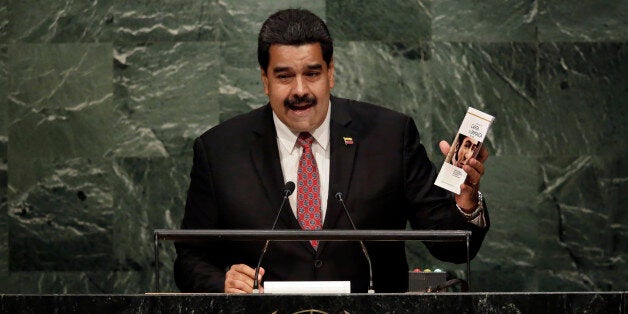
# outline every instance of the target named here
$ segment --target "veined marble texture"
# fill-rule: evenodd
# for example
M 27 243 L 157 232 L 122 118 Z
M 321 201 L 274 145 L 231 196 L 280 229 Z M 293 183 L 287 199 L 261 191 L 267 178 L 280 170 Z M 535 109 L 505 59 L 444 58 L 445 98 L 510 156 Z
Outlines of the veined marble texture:
M 256 57 L 257 34 L 264 19 L 275 10 L 290 7 L 306 7 L 326 20 L 335 42 L 336 85 L 332 94 L 375 103 L 413 116 L 429 155 L 437 166 L 442 160 L 437 141 L 452 139 L 469 105 L 497 117 L 484 144 L 491 152 L 482 186 L 493 226 L 472 266 L 472 288 L 476 291 L 547 291 L 626 290 L 628 246 L 626 147 L 628 48 L 627 1 L 589 1 L 581 3 L 548 0 L 468 1 L 459 0 L 333 1 L 274 0 L 62 1 L 8 1 L 0 2 L 0 293 L 141 293 L 154 290 L 153 229 L 178 228 L 183 212 L 192 158 L 191 144 L 197 135 L 225 120 L 266 104 Z M 440 268 L 465 278 L 464 266 L 438 262 L 418 243 L 407 243 L 409 267 Z M 160 243 L 161 289 L 176 292 L 172 274 L 174 248 L 171 242 Z
M 0 277 L 6 277 L 8 273 L 8 244 L 7 219 L 7 194 L 8 190 L 7 165 L 8 160 L 7 155 L 8 138 L 7 133 L 7 74 L 6 69 L 7 49 L 6 45 L 0 45 L 0 120 L 0 257 L 0 272 Z

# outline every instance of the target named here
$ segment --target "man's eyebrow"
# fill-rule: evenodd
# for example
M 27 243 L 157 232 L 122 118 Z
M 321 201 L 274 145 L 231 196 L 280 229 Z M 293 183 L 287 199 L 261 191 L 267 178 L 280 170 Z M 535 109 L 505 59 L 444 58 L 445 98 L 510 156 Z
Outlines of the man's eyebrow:
M 290 70 L 290 67 L 276 67 L 272 69 L 273 73 L 285 72 Z M 322 65 L 320 64 L 315 64 L 311 65 L 308 65 L 306 66 L 308 70 L 320 70 L 322 69 Z
M 288 71 L 291 68 L 287 67 L 276 67 L 272 69 L 273 71 L 273 73 L 284 72 Z

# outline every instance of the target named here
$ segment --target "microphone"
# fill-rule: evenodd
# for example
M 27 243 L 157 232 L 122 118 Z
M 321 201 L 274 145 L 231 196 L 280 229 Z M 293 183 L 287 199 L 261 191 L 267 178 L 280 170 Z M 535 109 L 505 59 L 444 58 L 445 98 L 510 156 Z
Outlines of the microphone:
M 373 285 L 373 281 L 372 266 L 371 260 L 366 248 L 362 240 L 359 240 L 363 253 L 368 263 L 369 269 L 369 284 L 368 293 L 374 293 Z M 357 229 L 351 217 L 343 199 L 343 193 L 339 192 L 335 194 L 335 198 L 340 202 L 354 230 L 358 230 Z
M 285 185 L 283 191 L 283 196 L 282 201 L 277 214 L 275 218 L 274 222 L 271 228 L 271 231 L 275 229 L 283 207 L 289 196 L 293 193 L 295 189 L 295 185 L 293 181 L 288 181 Z M 253 293 L 259 293 L 259 283 L 258 278 L 259 272 L 263 258 L 267 250 L 270 240 L 266 240 L 265 244 L 260 255 L 255 271 L 253 286 Z

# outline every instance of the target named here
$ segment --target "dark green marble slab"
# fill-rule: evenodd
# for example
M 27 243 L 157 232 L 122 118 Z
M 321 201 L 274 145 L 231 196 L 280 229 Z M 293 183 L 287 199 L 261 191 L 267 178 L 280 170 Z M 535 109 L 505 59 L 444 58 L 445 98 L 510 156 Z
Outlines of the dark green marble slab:
M 624 279 L 628 252 L 626 248 L 627 218 L 622 205 L 625 199 L 621 191 L 626 191 L 625 158 L 619 157 L 596 156 L 565 158 L 534 158 L 519 156 L 492 156 L 486 164 L 487 170 L 481 188 L 485 195 L 491 219 L 492 226 L 478 255 L 472 262 L 472 287 L 477 291 L 589 291 L 593 290 L 614 291 L 626 290 L 627 286 Z M 460 278 L 466 278 L 464 267 L 441 262 L 435 259 L 418 243 L 407 244 L 410 267 L 433 268 L 438 267 Z M 503 192 L 506 187 L 509 193 Z
M 260 28 L 264 20 L 272 13 L 280 9 L 295 7 L 307 8 L 325 18 L 325 0 L 309 1 L 276 1 L 270 0 L 256 1 L 252 0 L 240 1 L 204 1 L 180 0 L 163 2 L 145 1 L 130 1 L 113 0 L 114 3 L 111 16 L 113 21 L 114 39 L 119 44 L 186 41 L 217 41 L 256 40 Z
M 82 166 L 82 160 L 73 160 L 65 169 L 53 163 L 55 173 L 37 183 L 40 189 L 30 190 L 24 201 L 10 203 L 11 259 L 11 273 L 3 282 L 8 291 L 19 293 L 34 291 L 42 293 L 54 293 L 63 290 L 70 293 L 143 293 L 155 286 L 154 267 L 153 229 L 177 229 L 181 220 L 191 161 L 184 159 L 178 165 L 177 160 L 160 158 L 153 159 L 135 158 L 115 159 L 113 166 L 108 159 L 100 167 L 93 162 Z M 167 243 L 161 247 L 161 286 L 169 291 L 176 291 L 172 275 L 172 262 L 175 256 L 173 246 Z M 36 285 L 11 285 L 20 281 L 40 283 Z M 83 232 L 75 235 L 75 228 Z M 82 271 L 69 273 L 64 270 Z M 60 177 L 60 173 L 65 173 L 66 177 Z
M 567 1 L 539 1 L 538 34 L 539 40 L 543 42 L 588 42 L 611 41 L 625 41 L 628 37 L 628 2 L 624 1 L 604 0 L 596 1 L 581 1 L 577 2 Z
M 534 132 L 542 141 L 540 151 L 547 155 L 564 155 L 571 156 L 583 154 L 606 155 L 618 154 L 625 156 L 628 151 L 624 140 L 628 130 L 626 122 L 628 115 L 628 75 L 628 46 L 624 43 L 548 43 L 539 45 L 539 103 L 543 105 L 533 117 L 536 125 Z
M 12 170 L 7 173 L 10 190 L 8 210 L 9 252 L 10 270 L 66 270 L 107 268 L 111 259 L 111 219 L 112 215 L 111 192 L 113 188 L 107 180 L 99 179 L 98 159 L 113 145 L 111 124 L 116 121 L 110 101 L 112 97 L 110 52 L 112 46 L 105 44 L 65 44 L 55 45 L 21 44 L 10 46 L 8 52 L 9 102 L 7 118 L 9 138 L 13 139 L 8 155 Z M 94 182 L 100 182 L 102 186 L 94 186 Z
M 361 41 L 408 42 L 429 40 L 432 34 L 431 23 L 430 2 L 426 1 L 400 0 L 391 1 L 363 0 L 350 0 L 346 1 L 327 1 L 326 13 L 328 26 L 334 39 L 338 41 Z
M 60 43 L 83 42 L 107 42 L 112 40 L 112 24 L 114 20 L 112 12 L 113 0 L 85 1 L 76 0 L 62 1 L 38 1 L 34 0 L 20 1 L 7 1 L 8 3 L 7 15 L 9 20 L 8 24 L 7 40 L 11 42 L 32 43 Z
M 111 44 L 87 44 L 73 43 L 69 44 L 14 44 L 9 46 L 8 55 L 9 94 L 11 101 L 21 106 L 31 109 L 45 109 L 49 112 L 56 110 L 64 110 L 77 112 L 85 108 L 98 104 L 111 98 Z
M 8 239 L 7 216 L 8 184 L 8 177 L 7 173 L 8 167 L 8 158 L 7 154 L 8 148 L 7 119 L 7 69 L 7 49 L 6 45 L 0 45 L 0 277 L 5 276 L 8 272 Z
M 57 45 L 24 44 L 11 46 L 8 53 L 9 67 L 9 91 L 8 134 L 14 141 L 8 152 L 8 159 L 12 161 L 8 181 L 11 188 L 9 198 L 10 270 L 68 270 L 111 269 L 113 258 L 111 229 L 116 187 L 110 161 L 102 158 L 118 142 L 122 129 L 116 127 L 119 115 L 115 112 L 111 102 L 112 92 L 111 44 L 61 44 Z
M 175 229 L 179 228 L 183 213 L 189 179 L 188 174 L 191 168 L 191 160 L 187 158 L 115 158 L 116 177 L 125 185 L 125 189 L 120 189 L 113 219 L 113 228 L 114 250 L 116 261 L 115 269 L 120 270 L 151 273 L 154 269 L 153 230 L 158 229 Z M 166 262 L 175 260 L 174 247 L 163 244 L 166 248 L 160 250 L 163 256 L 160 260 Z M 172 278 L 172 273 L 162 274 L 162 278 Z M 134 289 L 142 289 L 142 286 L 134 285 Z
M 540 176 L 541 166 L 537 158 L 514 155 L 515 156 L 491 156 L 485 165 L 486 171 L 480 188 L 485 198 L 491 223 L 491 227 L 477 256 L 472 261 L 472 274 L 471 279 L 473 291 L 537 291 L 537 286 L 530 280 L 525 279 L 539 267 L 537 248 L 539 244 L 538 236 L 539 232 L 537 199 L 543 182 Z M 436 260 L 420 243 L 407 244 L 410 266 L 429 269 L 439 268 L 459 278 L 467 278 L 466 265 L 457 265 Z M 503 193 L 505 182 L 511 182 L 515 177 L 517 184 L 508 185 L 509 193 Z
M 219 121 L 222 122 L 237 115 L 245 113 L 264 105 L 268 102 L 268 98 L 264 93 L 264 89 L 261 77 L 260 67 L 257 60 L 257 41 L 249 40 L 247 41 L 229 41 L 221 43 L 220 52 L 223 59 L 220 69 L 220 76 L 218 80 Z
M 391 43 L 352 41 L 346 42 L 336 42 L 334 59 L 335 69 L 335 86 L 331 93 L 336 96 L 360 100 L 378 105 L 407 114 L 413 117 L 420 133 L 422 141 L 428 150 L 432 147 L 431 142 L 431 114 L 433 106 L 429 106 L 425 83 L 426 68 L 429 57 L 429 50 L 425 45 L 418 43 Z
M 147 141 L 138 147 L 133 138 L 129 138 L 115 152 L 115 156 L 146 157 L 189 156 L 192 140 L 210 127 L 217 124 L 219 115 L 218 91 L 221 65 L 222 60 L 218 44 L 209 42 L 201 43 L 162 43 L 134 46 L 117 46 L 114 54 L 114 74 L 115 80 L 114 99 L 116 111 L 122 115 L 125 122 L 144 136 Z M 137 149 L 144 146 L 143 150 Z
M 220 13 L 221 8 L 219 2 L 214 0 L 210 1 L 179 0 L 171 1 L 136 1 L 114 0 L 113 17 L 114 37 L 116 42 L 121 44 L 134 43 L 186 41 L 211 41 L 220 39 Z
M 13 168 L 9 184 L 19 193 L 27 189 L 37 180 L 29 161 L 35 159 L 59 159 L 77 157 L 99 157 L 115 146 L 122 131 L 115 127 L 119 115 L 115 113 L 111 100 L 113 94 L 111 80 L 112 74 L 110 54 L 111 44 L 72 44 L 50 45 L 26 44 L 28 45 L 10 45 L 8 54 L 9 88 L 8 137 L 14 139 L 8 154 Z
M 0 276 L 2 281 L 1 293 L 31 294 L 35 293 L 56 294 L 66 294 L 70 293 L 81 294 L 110 294 L 114 293 L 123 294 L 141 294 L 149 290 L 141 287 L 154 287 L 154 273 L 150 272 L 144 273 L 129 271 L 12 271 L 9 276 L 4 277 Z
M 105 161 L 79 158 L 75 158 L 64 161 L 30 160 L 34 164 L 42 164 L 40 168 L 48 168 L 48 174 L 27 190 L 14 193 L 9 202 L 9 231 L 11 236 L 9 240 L 10 271 L 39 270 L 90 270 L 109 269 L 113 258 L 112 237 L 112 220 L 114 216 L 115 186 L 112 181 L 113 176 Z
M 432 56 L 429 62 L 429 71 L 427 77 L 427 90 L 433 110 L 433 136 L 451 142 L 457 132 L 468 107 L 473 107 L 496 117 L 483 143 L 493 155 L 511 155 L 538 156 L 540 153 L 536 147 L 541 145 L 542 140 L 537 134 L 539 126 L 530 115 L 541 114 L 542 107 L 536 102 L 536 45 L 524 43 L 446 43 L 434 42 Z M 435 141 L 433 151 L 439 151 Z
M 238 1 L 220 1 L 220 8 L 218 11 L 217 27 L 219 28 L 219 39 L 222 41 L 237 41 L 244 40 L 257 42 L 257 38 L 263 22 L 273 13 L 281 9 L 294 8 L 303 8 L 311 11 L 324 20 L 326 15 L 326 0 L 320 0 L 305 1 L 295 0 L 284 0 L 280 1 L 272 0 L 240 0 Z
M 432 18 L 432 40 L 436 41 L 459 42 L 531 42 L 536 40 L 539 11 L 539 3 L 548 1 L 524 0 L 498 0 L 480 1 L 458 0 L 440 0 L 431 2 Z
M 8 26 L 9 22 L 7 1 L 5 0 L 0 3 L 0 43 L 6 43 L 7 39 Z
M 346 42 L 336 42 L 336 49 L 334 58 L 335 70 L 335 86 L 332 92 L 338 96 L 369 102 L 411 115 L 424 116 L 429 115 L 429 106 L 426 105 L 425 86 L 426 65 L 429 61 L 429 48 L 419 43 L 389 43 L 354 41 Z
M 537 254 L 534 249 L 538 246 L 538 213 L 539 209 L 535 201 L 543 184 L 540 174 L 540 164 L 537 158 L 517 155 L 509 155 L 507 156 L 491 156 L 485 164 L 486 172 L 482 180 L 481 189 L 485 196 L 491 222 L 491 229 L 481 249 L 481 253 L 474 261 L 474 269 L 491 271 L 495 274 L 504 275 L 510 272 L 525 273 L 533 271 L 538 266 Z M 491 291 L 508 291 L 508 286 L 498 287 L 492 287 Z M 516 184 L 507 184 L 508 193 L 504 193 L 504 182 L 516 182 Z
M 550 277 L 577 285 L 583 290 L 625 290 L 628 286 L 625 281 L 628 252 L 625 239 L 628 229 L 625 222 L 627 217 L 620 200 L 625 198 L 620 191 L 626 191 L 626 158 L 621 156 L 584 156 L 574 157 L 548 157 L 542 161 L 542 176 L 545 180 L 541 196 L 541 204 L 547 211 L 540 214 L 540 225 L 544 227 L 540 233 L 539 260 L 543 262 L 546 269 L 552 271 Z
M 7 207 L 7 182 L 6 161 L 3 161 L 0 165 L 5 169 L 0 171 L 0 184 L 3 186 L 0 186 L 0 278 L 4 276 L 8 275 L 9 257 L 9 234 L 8 230 Z M 3 143 L 2 146 L 6 147 L 6 144 Z M 0 283 L 3 282 L 1 278 Z

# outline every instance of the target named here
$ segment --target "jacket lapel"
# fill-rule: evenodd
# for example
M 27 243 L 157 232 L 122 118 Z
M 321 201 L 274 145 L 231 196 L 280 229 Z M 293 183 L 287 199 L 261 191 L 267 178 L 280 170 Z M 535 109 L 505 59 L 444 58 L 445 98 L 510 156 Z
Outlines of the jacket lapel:
M 343 199 L 347 199 L 354 166 L 355 157 L 359 146 L 359 141 L 358 132 L 351 127 L 352 120 L 346 109 L 346 101 L 332 98 L 330 130 L 330 164 L 329 193 L 325 218 L 323 225 L 323 229 L 334 229 L 339 218 L 344 214 L 344 210 L 335 196 L 340 191 L 343 195 Z M 320 246 L 318 252 L 320 253 L 327 244 L 324 240 Z
M 272 208 L 273 218 L 277 215 L 282 199 L 281 194 L 284 187 L 283 177 L 278 150 L 276 134 L 272 116 L 272 110 L 269 104 L 260 113 L 261 117 L 255 121 L 262 121 L 259 125 L 253 126 L 253 131 L 259 136 L 251 144 L 250 155 L 260 180 L 264 188 Z M 284 225 L 291 229 L 300 228 L 297 221 L 292 212 L 289 202 L 285 202 L 280 218 Z M 278 224 L 278 228 L 281 229 L 281 224 Z

